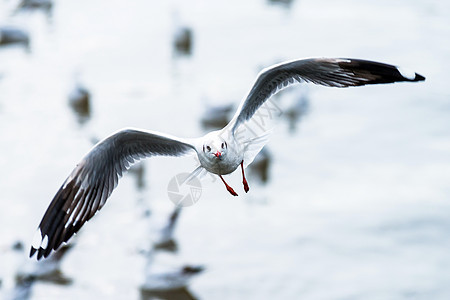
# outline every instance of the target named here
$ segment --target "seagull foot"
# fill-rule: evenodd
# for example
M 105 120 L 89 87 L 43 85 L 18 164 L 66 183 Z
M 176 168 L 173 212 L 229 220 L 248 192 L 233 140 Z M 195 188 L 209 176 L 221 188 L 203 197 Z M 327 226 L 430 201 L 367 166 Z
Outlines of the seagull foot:
M 247 194 L 249 190 L 249 188 L 248 184 L 245 178 L 243 181 L 244 190 Z
M 234 196 L 238 196 L 238 195 L 225 181 L 221 175 L 219 175 L 219 176 L 225 185 L 228 191 Z
M 234 189 L 229 186 L 227 186 L 227 189 L 230 193 L 231 194 L 234 196 L 238 196 L 238 194 L 233 190 Z
M 243 162 L 243 161 L 242 159 L 241 166 L 243 181 L 244 189 L 246 193 L 249 191 L 249 187 L 247 181 L 245 177 Z

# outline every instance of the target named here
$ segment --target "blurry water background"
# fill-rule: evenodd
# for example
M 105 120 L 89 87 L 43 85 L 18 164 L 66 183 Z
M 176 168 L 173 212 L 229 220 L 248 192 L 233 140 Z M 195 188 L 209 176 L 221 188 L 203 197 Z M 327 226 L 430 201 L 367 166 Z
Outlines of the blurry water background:
M 155 256 L 154 266 L 204 265 L 206 269 L 189 286 L 195 297 L 206 299 L 450 299 L 450 91 L 450 2 L 433 0 L 365 1 L 300 0 L 294 1 L 115 1 L 55 0 L 50 10 L 17 10 L 18 1 L 0 0 L 0 26 L 14 26 L 29 32 L 29 49 L 20 45 L 0 46 L 0 296 L 9 298 L 16 272 L 30 261 L 26 258 L 33 234 L 47 206 L 62 182 L 95 141 L 123 127 L 140 127 L 188 137 L 206 133 L 199 122 L 206 105 L 236 105 L 249 90 L 259 69 L 284 60 L 314 56 L 363 58 L 396 64 L 425 75 L 425 83 L 387 85 L 347 89 L 309 86 L 309 113 L 302 119 L 293 134 L 283 121 L 268 145 L 272 158 L 268 184 L 263 184 L 249 174 L 250 193 L 243 193 L 239 171 L 227 178 L 240 196 L 231 197 L 218 179 L 205 178 L 200 202 L 182 211 L 175 233 L 179 249 L 177 253 L 161 253 Z M 74 281 L 66 286 L 38 282 L 32 290 L 31 299 L 138 299 L 147 260 L 141 249 L 147 249 L 174 207 L 167 197 L 167 184 L 175 174 L 192 171 L 196 163 L 192 158 L 159 158 L 144 161 L 145 188 L 138 189 L 133 175 L 126 174 L 103 210 L 80 231 L 74 247 L 63 262 L 62 271 Z M 68 95 L 77 81 L 91 93 L 91 119 L 81 124 L 68 104 Z M 189 54 L 177 54 L 172 45 L 177 30 L 183 27 L 191 28 L 192 48 Z M 282 93 L 278 99 L 297 97 L 298 85 Z M 23 242 L 24 250 L 13 250 L 16 241 Z

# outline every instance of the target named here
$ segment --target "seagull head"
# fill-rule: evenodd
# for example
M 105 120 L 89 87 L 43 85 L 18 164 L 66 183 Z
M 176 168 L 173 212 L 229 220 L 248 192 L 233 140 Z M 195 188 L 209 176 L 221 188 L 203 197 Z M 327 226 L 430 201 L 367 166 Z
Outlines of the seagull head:
M 216 138 L 208 141 L 203 144 L 203 154 L 211 160 L 222 160 L 227 153 L 228 147 L 227 142 L 224 140 L 220 138 Z

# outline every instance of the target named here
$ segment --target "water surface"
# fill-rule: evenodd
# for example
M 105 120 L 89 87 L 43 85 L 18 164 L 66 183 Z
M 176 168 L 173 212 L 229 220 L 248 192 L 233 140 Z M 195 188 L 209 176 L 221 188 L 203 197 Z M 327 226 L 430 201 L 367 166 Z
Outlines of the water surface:
M 449 212 L 450 206 L 450 94 L 447 88 L 450 46 L 450 5 L 444 1 L 299 1 L 286 5 L 253 0 L 216 3 L 200 1 L 56 1 L 50 15 L 42 11 L 14 13 L 15 1 L 0 1 L 0 25 L 15 25 L 30 32 L 30 50 L 12 46 L 0 48 L 0 162 L 1 174 L 0 229 L 0 295 L 5 296 L 13 289 L 15 272 L 27 262 L 26 254 L 35 229 L 54 194 L 75 165 L 97 140 L 123 127 L 133 126 L 166 132 L 180 136 L 198 136 L 205 133 L 199 122 L 206 103 L 216 105 L 237 104 L 249 89 L 259 69 L 283 60 L 313 56 L 354 57 L 384 61 L 418 71 L 427 77 L 426 83 L 390 85 L 349 89 L 310 88 L 310 111 L 292 134 L 287 123 L 281 123 L 268 146 L 273 157 L 269 182 L 265 185 L 249 176 L 250 193 L 244 196 L 239 172 L 227 178 L 241 196 L 232 198 L 217 179 L 205 178 L 200 202 L 182 212 L 176 231 L 179 253 L 160 253 L 155 256 L 154 266 L 205 265 L 206 271 L 193 281 L 190 290 L 201 299 L 295 299 L 446 299 L 450 297 Z M 74 280 L 69 286 L 39 283 L 34 286 L 32 299 L 137 299 L 147 260 L 140 250 L 148 248 L 174 207 L 167 197 L 167 183 L 178 173 L 191 171 L 195 166 L 195 159 L 159 158 L 145 161 L 145 188 L 138 190 L 133 176 L 125 176 L 103 210 L 83 228 L 62 266 L 64 273 Z M 81 125 L 68 104 L 68 96 L 75 81 L 81 82 L 92 94 L 92 111 L 90 120 Z M 190 56 L 177 55 L 172 46 L 174 32 L 183 25 L 193 30 L 193 48 Z M 25 251 L 12 251 L 11 246 L 18 240 L 25 242 Z

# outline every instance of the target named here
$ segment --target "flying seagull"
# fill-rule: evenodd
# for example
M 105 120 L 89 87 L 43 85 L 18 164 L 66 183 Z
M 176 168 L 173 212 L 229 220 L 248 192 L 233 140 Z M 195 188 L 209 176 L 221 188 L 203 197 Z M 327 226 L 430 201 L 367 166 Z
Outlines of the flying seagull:
M 37 252 L 37 258 L 46 257 L 63 243 L 68 241 L 97 211 L 101 209 L 117 184 L 119 179 L 132 163 L 143 158 L 160 155 L 165 156 L 180 156 L 191 153 L 197 154 L 200 164 L 191 175 L 196 176 L 209 172 L 218 175 L 231 195 L 238 196 L 233 188 L 226 183 L 222 176 L 233 172 L 240 167 L 242 172 L 244 190 L 248 193 L 249 189 L 243 169 L 251 162 L 267 141 L 267 134 L 263 133 L 245 138 L 239 138 L 243 128 L 247 126 L 258 109 L 262 107 L 273 94 L 295 82 L 307 82 L 330 87 L 346 87 L 406 81 L 414 82 L 425 80 L 425 77 L 413 72 L 409 73 L 395 66 L 377 62 L 357 59 L 339 58 L 310 58 L 285 62 L 272 66 L 261 71 L 249 93 L 240 104 L 233 118 L 223 129 L 211 132 L 200 138 L 181 138 L 153 131 L 128 128 L 120 130 L 96 144 L 78 164 L 61 186 L 51 202 L 40 223 L 31 247 L 30 258 Z

